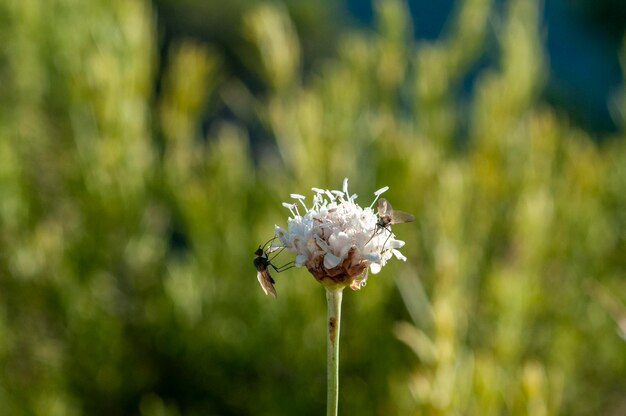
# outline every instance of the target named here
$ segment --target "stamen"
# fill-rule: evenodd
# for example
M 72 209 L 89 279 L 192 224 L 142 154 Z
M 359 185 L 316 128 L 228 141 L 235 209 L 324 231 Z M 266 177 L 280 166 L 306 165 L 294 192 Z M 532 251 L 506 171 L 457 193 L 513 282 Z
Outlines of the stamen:
M 295 204 L 283 203 L 282 204 L 283 206 L 289 209 L 293 217 L 295 217 L 297 216 L 293 209 L 295 206 Z
M 384 193 L 385 192 L 389 189 L 389 186 L 384 186 L 386 187 L 381 188 L 374 193 L 377 197 Z
M 315 194 L 313 197 L 313 209 L 315 210 L 319 210 L 320 208 L 320 196 L 319 194 Z
M 290 194 L 291 197 L 298 200 L 301 203 L 305 210 L 306 211 L 308 212 L 309 210 L 304 202 L 304 201 L 306 198 L 305 196 L 298 194 Z
M 381 188 L 374 193 L 375 197 L 375 198 L 372 203 L 371 202 L 370 209 L 371 209 L 381 195 L 389 189 L 389 186 L 384 186 L 386 187 Z

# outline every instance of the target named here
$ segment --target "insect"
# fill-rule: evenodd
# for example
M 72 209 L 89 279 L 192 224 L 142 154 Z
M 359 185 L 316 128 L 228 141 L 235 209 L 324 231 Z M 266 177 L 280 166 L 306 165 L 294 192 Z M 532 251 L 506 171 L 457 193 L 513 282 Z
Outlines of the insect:
M 281 248 L 270 260 L 268 252 L 264 248 L 276 238 L 273 238 L 266 243 L 263 247 L 259 246 L 259 248 L 255 250 L 255 256 L 253 263 L 257 271 L 257 278 L 262 289 L 266 295 L 271 295 L 276 299 L 275 281 L 272 277 L 269 271 L 270 266 L 278 273 L 286 270 L 294 266 L 294 261 L 290 262 L 280 267 L 276 267 L 271 261 L 285 248 Z
M 376 225 L 379 229 L 384 228 L 388 229 L 388 226 L 392 224 L 398 224 L 412 222 L 415 220 L 415 217 L 411 214 L 405 212 L 394 210 L 389 202 L 386 199 L 382 198 L 378 200 L 377 208 L 378 210 L 378 221 Z
M 378 220 L 376 224 L 376 228 L 372 236 L 368 242 L 377 234 L 382 230 L 386 230 L 389 234 L 383 246 L 384 247 L 387 241 L 391 236 L 390 225 L 395 224 L 399 224 L 411 222 L 415 221 L 415 217 L 411 214 L 401 211 L 394 210 L 389 202 L 384 198 L 380 198 L 377 203 L 377 211 Z

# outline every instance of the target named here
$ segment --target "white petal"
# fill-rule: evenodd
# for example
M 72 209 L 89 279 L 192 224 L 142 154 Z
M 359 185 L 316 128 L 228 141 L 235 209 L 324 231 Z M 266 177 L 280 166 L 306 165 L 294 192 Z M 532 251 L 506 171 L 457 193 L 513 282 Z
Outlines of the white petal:
M 389 241 L 387 245 L 388 249 L 389 248 L 395 249 L 403 247 L 405 244 L 405 242 L 401 240 L 397 240 L 393 239 L 394 240 Z
M 392 250 L 394 256 L 398 259 L 404 261 L 408 260 L 407 259 L 401 252 L 395 249 Z
M 302 195 L 293 193 L 289 195 L 291 196 L 289 197 L 300 200 L 306 199 L 306 197 Z
M 315 236 L 315 240 L 309 240 L 309 241 L 314 247 L 315 243 L 324 251 L 327 252 L 331 251 L 330 250 L 330 248 L 326 242 L 327 241 L 322 240 L 319 236 Z
M 332 248 L 341 249 L 344 245 L 349 244 L 350 240 L 348 236 L 345 232 L 341 231 L 341 232 L 331 235 L 328 241 L 330 245 Z
M 326 253 L 324 257 L 324 267 L 327 269 L 331 269 L 335 267 L 341 263 L 342 259 L 339 257 L 331 253 Z
M 344 193 L 347 194 L 348 194 L 348 179 L 346 176 L 343 181 L 343 186 L 342 188 Z
M 349 251 L 351 250 L 352 246 L 351 244 L 345 244 L 341 249 L 339 253 L 340 257 L 345 258 L 347 257 Z
M 376 263 L 371 263 L 370 265 L 370 269 L 373 274 L 375 274 L 379 273 L 382 267 L 380 264 Z
M 288 246 L 290 245 L 289 238 L 289 233 L 284 229 L 277 226 L 275 226 L 275 236 L 279 239 L 283 246 Z M 271 244 L 274 245 L 274 244 L 275 243 Z
M 302 237 L 296 235 L 293 239 L 293 245 L 297 252 L 302 253 L 306 252 L 307 248 L 306 242 L 304 241 Z
M 295 265 L 298 267 L 300 267 L 305 264 L 307 260 L 307 256 L 300 254 L 298 256 L 297 254 L 295 261 Z
M 379 263 L 381 262 L 381 258 L 379 254 L 377 253 L 371 253 L 366 255 L 367 260 L 368 260 L 373 263 Z
M 384 265 L 388 259 L 389 260 L 392 256 L 392 251 L 389 249 L 385 249 L 381 254 L 381 264 Z

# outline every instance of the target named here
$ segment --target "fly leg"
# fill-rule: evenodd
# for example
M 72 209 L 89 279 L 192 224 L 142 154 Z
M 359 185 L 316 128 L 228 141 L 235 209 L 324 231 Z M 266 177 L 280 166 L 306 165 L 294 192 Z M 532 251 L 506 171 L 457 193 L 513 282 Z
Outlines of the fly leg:
M 271 262 L 270 265 L 277 273 L 280 273 L 289 269 L 295 267 L 295 261 L 291 261 L 291 262 L 285 264 L 279 267 L 274 266 Z

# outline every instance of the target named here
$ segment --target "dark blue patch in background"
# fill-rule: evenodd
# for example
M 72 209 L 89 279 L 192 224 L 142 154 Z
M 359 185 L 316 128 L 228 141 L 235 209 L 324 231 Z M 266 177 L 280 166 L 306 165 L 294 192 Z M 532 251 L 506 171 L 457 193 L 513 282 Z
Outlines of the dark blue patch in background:
M 545 2 L 541 30 L 544 37 L 544 47 L 547 54 L 550 74 L 543 95 L 545 100 L 568 114 L 573 122 L 590 131 L 598 133 L 611 133 L 618 129 L 610 113 L 611 101 L 621 85 L 622 75 L 618 56 L 626 20 L 626 8 L 621 3 L 608 0 L 581 0 L 577 1 L 551 0 Z M 407 4 L 410 10 L 415 38 L 419 40 L 433 40 L 439 37 L 456 4 L 455 0 L 425 1 L 408 0 Z M 362 24 L 373 26 L 373 10 L 370 2 L 355 0 L 345 0 L 346 6 L 352 17 Z M 474 76 L 470 76 L 463 84 L 466 93 L 472 88 Z M 502 1 L 498 1 L 496 6 L 502 6 Z M 610 16 L 610 25 L 605 23 Z M 489 50 L 486 55 L 492 55 Z

